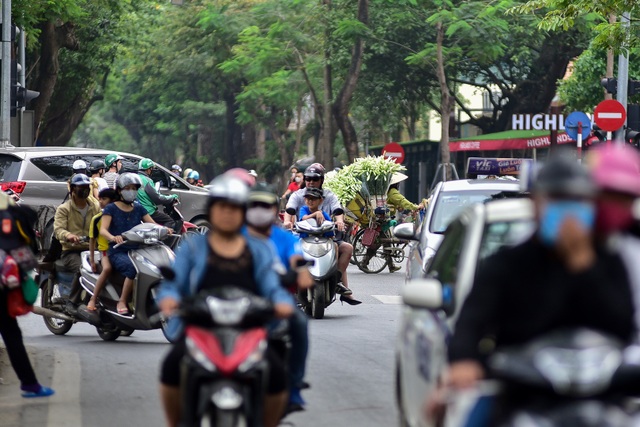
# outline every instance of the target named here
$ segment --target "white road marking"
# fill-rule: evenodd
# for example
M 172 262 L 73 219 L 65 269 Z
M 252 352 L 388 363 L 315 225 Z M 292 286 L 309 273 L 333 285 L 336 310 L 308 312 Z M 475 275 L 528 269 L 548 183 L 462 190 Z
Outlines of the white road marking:
M 55 357 L 52 383 L 51 387 L 55 390 L 55 394 L 50 398 L 47 422 L 47 427 L 57 427 L 61 426 L 70 427 L 82 427 L 82 419 L 80 389 L 81 375 L 81 365 L 79 356 L 75 353 L 60 351 L 56 351 Z
M 397 295 L 373 295 L 371 296 L 377 299 L 384 304 L 392 304 L 397 305 L 402 304 L 402 297 Z

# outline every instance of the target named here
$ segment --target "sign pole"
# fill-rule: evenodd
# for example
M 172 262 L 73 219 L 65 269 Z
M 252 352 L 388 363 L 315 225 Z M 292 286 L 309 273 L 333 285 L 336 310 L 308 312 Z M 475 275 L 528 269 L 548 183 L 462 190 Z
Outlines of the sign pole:
M 625 110 L 627 109 L 628 79 L 629 57 L 623 53 L 620 53 L 618 60 L 617 93 L 616 98 L 623 106 Z M 630 25 L 630 12 L 624 12 L 620 20 L 620 22 L 625 33 L 625 37 L 628 37 Z M 624 124 L 616 133 L 616 143 L 624 144 Z
M 582 133 L 583 129 L 582 126 L 582 122 L 578 122 L 577 144 L 577 152 L 578 162 L 581 163 L 582 157 L 582 151 L 583 137 Z
M 0 148 L 11 148 L 10 139 L 10 115 L 11 67 L 11 0 L 2 0 L 2 25 L 1 44 L 2 46 L 0 80 Z
M 612 131 L 608 131 L 607 134 L 607 145 L 611 143 L 612 137 Z

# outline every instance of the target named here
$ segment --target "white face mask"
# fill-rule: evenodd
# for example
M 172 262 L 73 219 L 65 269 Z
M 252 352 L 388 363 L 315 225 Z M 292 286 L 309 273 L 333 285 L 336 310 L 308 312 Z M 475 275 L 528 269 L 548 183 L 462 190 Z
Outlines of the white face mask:
M 295 182 L 297 183 L 301 183 L 302 181 L 302 177 L 295 177 Z
M 275 214 L 271 208 L 257 207 L 253 207 L 246 210 L 246 220 L 248 224 L 257 227 L 265 227 L 272 224 L 275 219 Z
M 122 190 L 121 193 L 122 198 L 125 202 L 130 203 L 136 200 L 137 194 L 137 190 Z

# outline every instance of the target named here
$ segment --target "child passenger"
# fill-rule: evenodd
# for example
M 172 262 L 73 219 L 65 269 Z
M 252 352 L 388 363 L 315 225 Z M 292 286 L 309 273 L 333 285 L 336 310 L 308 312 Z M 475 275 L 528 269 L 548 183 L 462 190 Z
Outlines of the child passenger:
M 100 234 L 109 241 L 108 257 L 114 269 L 123 275 L 125 279 L 121 296 L 117 306 L 117 313 L 123 315 L 130 315 L 127 302 L 132 290 L 136 272 L 135 268 L 127 253 L 132 246 L 123 245 L 116 248 L 114 246 L 124 242 L 122 234 L 142 222 L 155 223 L 143 206 L 135 202 L 138 190 L 141 186 L 141 180 L 136 174 L 126 173 L 119 176 L 116 185 L 117 201 L 106 206 L 103 212 Z
M 90 245 L 89 249 L 91 266 L 94 273 L 98 273 L 98 267 L 96 263 L 94 254 L 96 247 L 101 255 L 101 263 L 102 269 L 95 286 L 94 292 L 87 306 L 87 310 L 95 311 L 97 299 L 107 279 L 112 272 L 112 268 L 107 255 L 109 243 L 107 239 L 100 234 L 101 221 L 103 213 L 101 211 L 91 219 L 89 235 L 90 239 Z M 117 195 L 114 189 L 106 188 L 99 192 L 99 200 L 100 208 L 103 209 L 109 204 L 115 202 Z

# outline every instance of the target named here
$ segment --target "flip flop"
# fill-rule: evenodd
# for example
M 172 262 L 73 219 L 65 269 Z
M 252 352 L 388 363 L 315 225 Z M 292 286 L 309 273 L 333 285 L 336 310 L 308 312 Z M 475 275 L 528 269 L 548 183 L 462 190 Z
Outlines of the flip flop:
M 130 313 L 129 309 L 126 307 L 124 308 L 117 308 L 117 313 L 121 315 L 129 315 Z
M 30 391 L 26 391 L 22 393 L 22 397 L 27 398 L 47 397 L 52 395 L 56 392 L 52 389 L 47 387 L 41 386 L 40 391 L 36 392 Z

